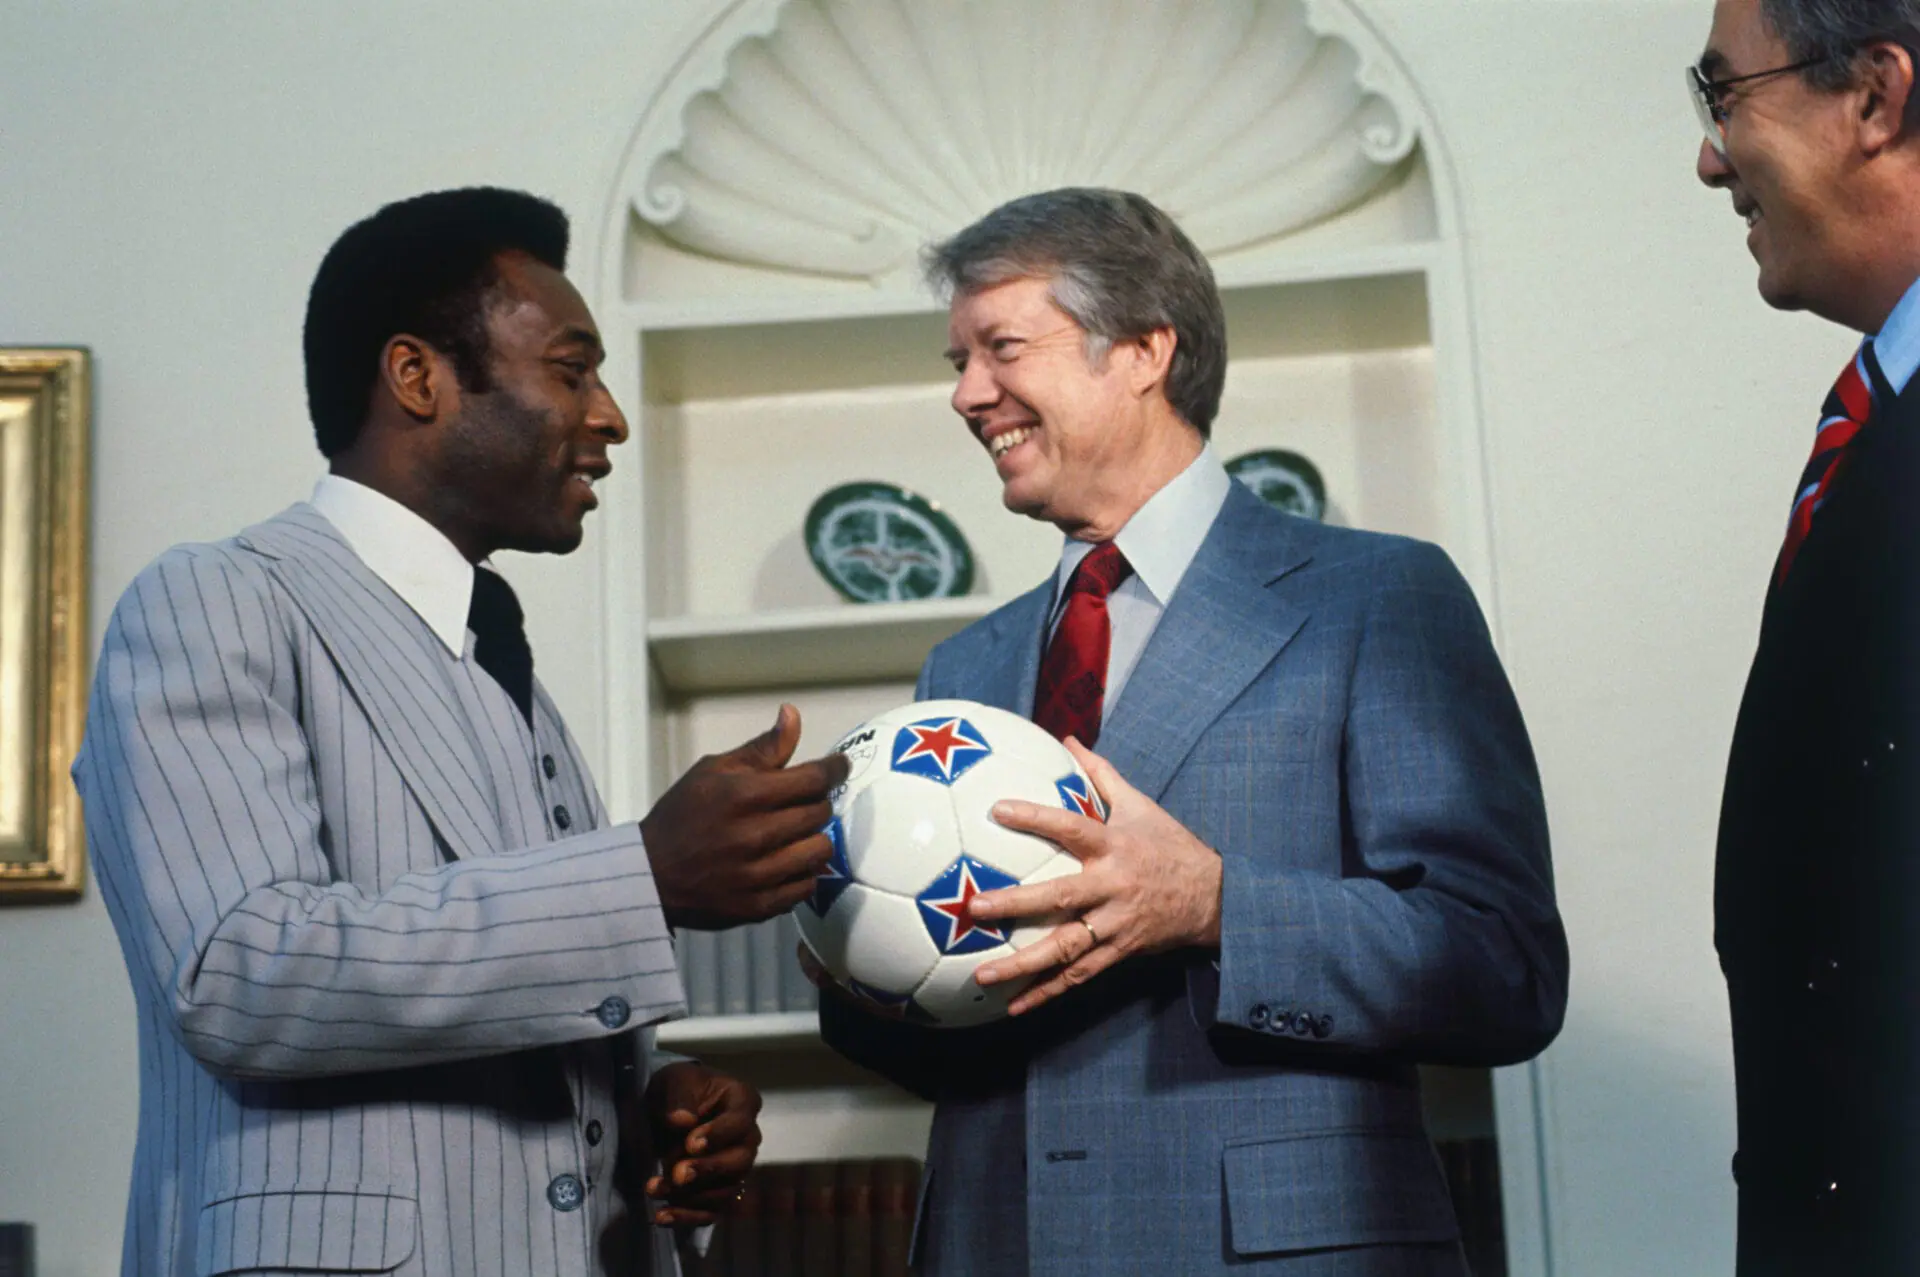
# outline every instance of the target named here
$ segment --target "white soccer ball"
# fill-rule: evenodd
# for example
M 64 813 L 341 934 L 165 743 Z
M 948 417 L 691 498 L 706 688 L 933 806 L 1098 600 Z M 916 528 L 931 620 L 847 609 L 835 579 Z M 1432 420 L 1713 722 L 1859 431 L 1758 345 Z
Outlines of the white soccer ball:
M 1030 721 L 1002 710 L 962 699 L 913 703 L 875 717 L 849 733 L 835 746 L 852 764 L 848 780 L 834 795 L 833 857 L 810 899 L 794 909 L 804 943 L 840 986 L 878 1014 L 936 1027 L 970 1026 L 1002 1017 L 1024 981 L 981 987 L 972 977 L 977 966 L 1042 939 L 1060 918 L 975 923 L 965 906 L 978 893 L 1080 872 L 1080 862 L 1047 840 L 1003 827 L 989 814 L 997 800 L 1014 799 L 1061 807 L 1103 820 L 1107 814 L 1091 782 L 1064 746 Z

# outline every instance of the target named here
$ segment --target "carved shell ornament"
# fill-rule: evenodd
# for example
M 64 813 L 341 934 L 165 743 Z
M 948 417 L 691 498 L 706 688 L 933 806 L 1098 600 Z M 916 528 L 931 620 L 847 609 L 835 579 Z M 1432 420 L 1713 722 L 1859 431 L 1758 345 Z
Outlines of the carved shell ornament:
M 1391 177 L 1419 139 L 1403 83 L 1385 59 L 1366 55 L 1337 28 L 1361 25 L 1343 5 L 1305 0 L 788 0 L 760 7 L 760 27 L 712 63 L 707 85 L 669 84 L 636 139 L 640 179 L 632 198 L 638 215 L 684 249 L 728 260 L 828 276 L 879 279 L 914 266 L 918 250 L 1017 195 L 1069 184 L 1138 190 L 1175 216 L 1204 252 L 1215 254 L 1287 234 L 1361 202 Z

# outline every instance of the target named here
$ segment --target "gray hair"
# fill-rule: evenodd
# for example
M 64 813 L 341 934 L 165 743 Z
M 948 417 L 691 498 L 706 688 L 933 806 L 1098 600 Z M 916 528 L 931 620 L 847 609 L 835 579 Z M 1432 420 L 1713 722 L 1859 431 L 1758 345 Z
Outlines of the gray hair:
M 1102 360 L 1114 342 L 1140 337 L 1162 327 L 1174 330 L 1176 345 L 1164 390 L 1177 414 L 1204 437 L 1209 436 L 1224 384 L 1227 349 L 1224 312 L 1210 266 L 1194 244 L 1166 214 L 1138 194 L 1095 188 L 1065 188 L 1010 200 L 924 254 L 927 281 L 942 295 L 970 294 L 1019 278 L 1048 279 L 1052 301 L 1086 331 L 1089 362 Z
M 1856 83 L 1856 54 L 1867 45 L 1884 42 L 1902 45 L 1920 61 L 1920 0 L 1760 0 L 1760 11 L 1769 28 L 1782 39 L 1793 62 L 1814 61 L 1803 73 L 1808 84 L 1835 93 Z M 1909 126 L 1920 125 L 1920 92 L 1916 92 L 1907 103 L 1906 121 Z

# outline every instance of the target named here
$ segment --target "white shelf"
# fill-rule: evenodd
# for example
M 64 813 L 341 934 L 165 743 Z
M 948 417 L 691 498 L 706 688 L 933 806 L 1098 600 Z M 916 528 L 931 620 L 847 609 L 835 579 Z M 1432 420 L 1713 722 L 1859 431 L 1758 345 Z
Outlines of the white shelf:
M 1254 265 L 1224 265 L 1216 272 L 1216 284 L 1224 294 L 1237 290 L 1357 279 L 1402 274 L 1421 274 L 1431 269 L 1437 258 L 1437 245 L 1429 239 L 1408 242 L 1291 254 Z
M 953 374 L 942 353 L 948 343 L 946 310 L 933 308 L 930 300 L 875 299 L 865 308 L 802 319 L 767 310 L 702 308 L 659 313 L 657 325 L 642 324 L 645 398 L 656 405 L 822 394 L 870 395 L 880 388 L 939 386 L 950 390 Z M 1335 260 L 1315 260 L 1284 271 L 1250 271 L 1219 283 L 1235 360 L 1298 356 L 1423 345 L 1429 342 L 1426 283 L 1430 254 L 1423 247 L 1370 253 L 1344 270 Z
M 891 1087 L 763 1088 L 764 1106 L 760 1118 L 764 1141 L 759 1154 L 760 1163 L 810 1162 L 832 1160 L 907 1156 L 924 1162 L 932 1119 L 933 1106 Z
M 623 305 L 623 317 L 630 326 L 649 332 L 745 326 L 830 323 L 837 320 L 936 317 L 944 329 L 947 307 L 927 292 L 869 291 L 824 295 L 791 293 L 630 302 Z M 1222 291 L 1344 280 L 1427 271 L 1436 259 L 1436 245 L 1428 240 L 1289 255 L 1250 267 L 1222 268 L 1215 278 Z
M 736 1052 L 782 1051 L 798 1048 L 824 1048 L 819 1035 L 817 1013 L 812 1010 L 741 1015 L 698 1016 L 661 1024 L 656 1031 L 656 1041 L 662 1048 L 691 1052 L 722 1050 Z
M 847 605 L 722 617 L 684 617 L 656 620 L 648 626 L 649 647 L 666 689 L 679 696 L 760 688 L 914 679 L 931 647 L 997 608 L 1003 601 L 981 596 L 967 597 L 892 604 Z

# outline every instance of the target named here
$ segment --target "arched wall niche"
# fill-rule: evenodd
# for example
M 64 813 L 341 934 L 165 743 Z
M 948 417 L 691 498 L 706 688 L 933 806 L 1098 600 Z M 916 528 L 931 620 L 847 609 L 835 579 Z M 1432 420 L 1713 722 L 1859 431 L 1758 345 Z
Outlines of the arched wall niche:
M 717 0 L 637 115 L 605 204 L 596 275 L 596 311 L 610 346 L 606 374 L 637 436 L 605 486 L 609 806 L 631 817 L 693 759 L 761 731 L 782 699 L 800 705 L 814 753 L 866 716 L 911 698 L 913 675 L 930 645 L 1044 577 L 1058 552 L 1056 535 L 1003 512 L 991 468 L 949 409 L 944 309 L 918 279 L 918 252 L 1011 196 L 1070 184 L 1136 189 L 1173 213 L 1211 259 L 1227 306 L 1232 360 L 1214 444 L 1225 455 L 1272 445 L 1306 451 L 1326 473 L 1334 520 L 1434 539 L 1459 563 L 1500 632 L 1468 285 L 1446 137 L 1399 58 L 1352 0 Z M 763 1082 L 770 1159 L 920 1153 L 929 1116 L 924 1105 L 851 1074 L 825 1083 L 811 1012 L 714 995 L 714 970 L 751 967 L 709 935 L 683 936 L 696 1015 L 661 1031 L 663 1042 L 735 1063 Z M 970 598 L 860 607 L 841 603 L 809 566 L 799 537 L 808 505 L 829 486 L 863 478 L 898 482 L 939 502 L 972 540 L 979 572 Z M 1549 1272 L 1541 1064 L 1496 1071 L 1492 1080 L 1509 1272 L 1525 1277 Z M 1483 1120 L 1441 1102 L 1435 1128 Z M 809 1085 L 795 1088 L 778 1062 L 803 1056 Z M 779 940 L 750 939 L 764 962 L 779 962 Z
M 1144 0 L 1098 5 L 1075 0 L 746 0 L 723 11 L 672 71 L 637 126 L 620 172 L 622 294 L 631 300 L 864 290 L 918 294 L 917 252 L 1013 196 L 1065 185 L 1107 186 L 1139 191 L 1173 214 L 1224 274 L 1257 269 L 1266 255 L 1428 242 L 1439 234 L 1431 178 L 1419 148 L 1426 121 L 1403 73 L 1347 6 L 1310 0 Z

